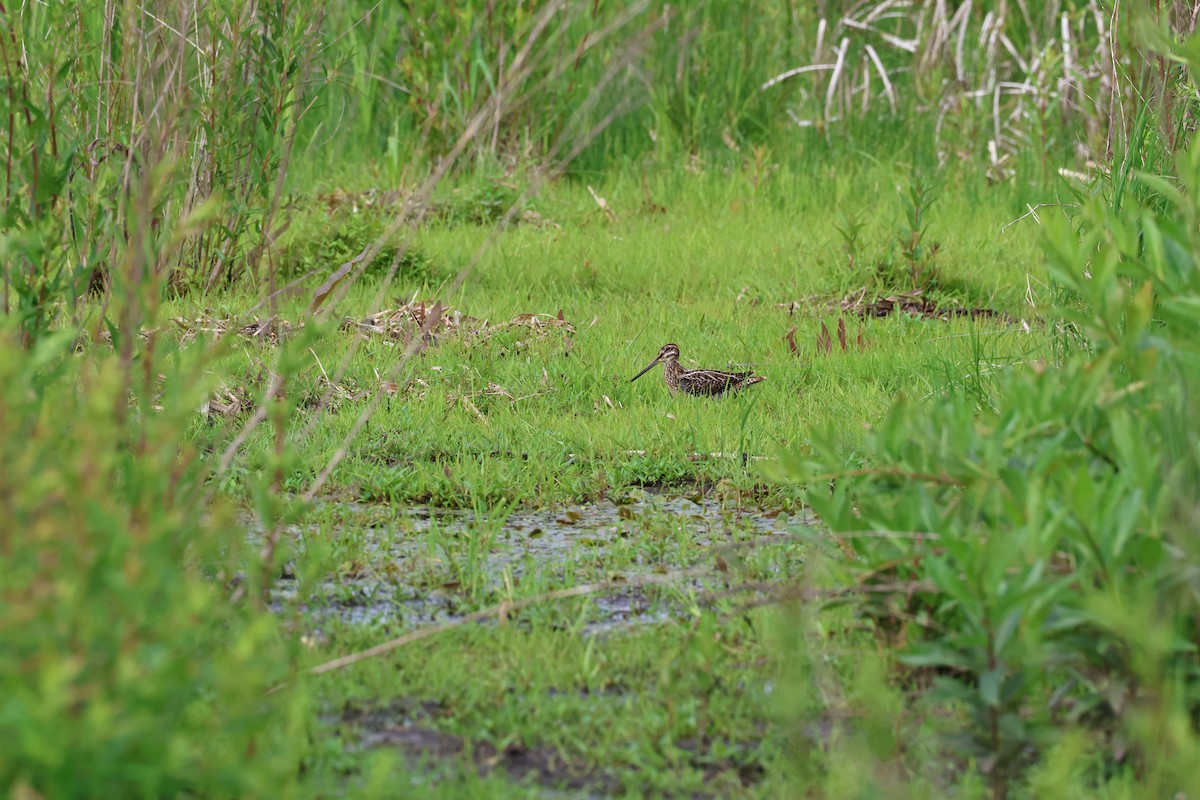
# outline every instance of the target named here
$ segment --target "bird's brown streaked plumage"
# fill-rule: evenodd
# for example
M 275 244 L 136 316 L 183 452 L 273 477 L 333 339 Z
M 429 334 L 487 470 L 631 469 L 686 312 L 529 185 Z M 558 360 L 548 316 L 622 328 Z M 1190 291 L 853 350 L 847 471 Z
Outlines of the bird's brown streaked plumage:
M 720 396 L 735 393 L 743 388 L 765 380 L 763 376 L 756 376 L 751 372 L 730 372 L 702 369 L 689 370 L 681 367 L 678 360 L 680 353 L 678 346 L 674 344 L 667 344 L 662 347 L 657 357 L 630 381 L 635 381 L 659 363 L 663 363 L 665 382 L 672 393 L 682 393 L 695 396 Z

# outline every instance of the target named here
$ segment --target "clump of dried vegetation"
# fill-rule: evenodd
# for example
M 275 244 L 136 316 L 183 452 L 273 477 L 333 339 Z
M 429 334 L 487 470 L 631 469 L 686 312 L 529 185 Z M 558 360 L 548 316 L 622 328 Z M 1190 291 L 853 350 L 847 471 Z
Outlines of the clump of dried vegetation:
M 1164 53 L 1147 54 L 1137 28 L 1147 20 L 1141 9 L 1117 2 L 968 2 L 957 4 L 927 0 L 920 2 L 857 3 L 816 20 L 809 62 L 781 72 L 762 83 L 762 90 L 792 91 L 787 112 L 797 126 L 825 128 L 855 118 L 921 114 L 935 117 L 933 135 L 939 158 L 982 164 L 994 180 L 1010 178 L 1019 154 L 1036 152 L 1048 171 L 1056 161 L 1052 155 L 1066 145 L 1076 149 L 1082 165 L 1099 170 L 1131 146 L 1137 116 L 1148 101 L 1166 104 L 1162 130 L 1167 148 L 1176 149 L 1185 133 L 1171 105 L 1178 100 L 1173 67 Z M 1157 24 L 1168 24 L 1172 36 L 1187 37 L 1195 30 L 1197 15 L 1190 3 L 1158 4 Z

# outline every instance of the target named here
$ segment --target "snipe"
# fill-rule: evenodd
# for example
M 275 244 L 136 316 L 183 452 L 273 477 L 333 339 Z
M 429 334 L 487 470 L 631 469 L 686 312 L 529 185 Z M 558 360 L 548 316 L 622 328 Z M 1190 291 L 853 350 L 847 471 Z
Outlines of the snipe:
M 680 353 L 678 346 L 674 344 L 667 344 L 661 348 L 656 358 L 632 379 L 632 383 L 661 362 L 664 366 L 664 375 L 666 383 L 672 393 L 682 393 L 695 396 L 721 396 L 735 393 L 743 388 L 765 380 L 763 376 L 755 376 L 751 371 L 741 372 L 730 372 L 702 369 L 689 370 L 681 367 L 678 360 Z

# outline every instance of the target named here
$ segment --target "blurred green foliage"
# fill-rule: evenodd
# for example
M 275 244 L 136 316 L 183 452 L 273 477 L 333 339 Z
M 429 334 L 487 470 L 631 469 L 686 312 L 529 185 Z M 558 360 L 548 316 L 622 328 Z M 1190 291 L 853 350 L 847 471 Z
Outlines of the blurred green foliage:
M 927 700 L 940 708 L 964 708 L 966 725 L 953 741 L 960 755 L 975 759 L 1000 797 L 1070 731 L 1085 730 L 1098 748 L 1083 760 L 1093 780 L 1121 764 L 1131 764 L 1150 796 L 1200 792 L 1200 741 L 1192 724 L 1200 710 L 1200 672 L 1194 658 L 1200 643 L 1200 552 L 1193 532 L 1200 484 L 1200 436 L 1194 423 L 1200 410 L 1200 227 L 1200 146 L 1179 153 L 1175 180 L 1129 172 L 1147 202 L 1116 207 L 1120 185 L 1085 202 L 1075 218 L 1046 221 L 1047 269 L 1058 293 L 1045 318 L 1063 334 L 1058 358 L 1005 371 L 985 388 L 992 406 L 979 408 L 977 386 L 951 385 L 931 404 L 904 398 L 873 430 L 850 466 L 840 437 L 828 437 L 788 466 L 791 476 L 809 484 L 809 502 L 845 548 L 836 580 L 867 592 L 851 602 L 885 648 L 897 650 L 902 681 L 932 689 Z
M 198 376 L 201 365 L 163 345 L 132 370 L 114 354 L 78 355 L 67 331 L 40 339 L 32 349 L 22 348 L 10 324 L 0 336 L 0 519 L 0 740 L 0 785 L 22 797 L 21 785 L 43 797 L 287 796 L 295 783 L 305 728 L 303 694 L 267 698 L 265 689 L 288 677 L 292 655 L 275 619 L 257 605 L 258 577 L 243 571 L 249 558 L 241 520 L 228 502 L 206 503 L 206 456 L 181 436 L 211 382 Z

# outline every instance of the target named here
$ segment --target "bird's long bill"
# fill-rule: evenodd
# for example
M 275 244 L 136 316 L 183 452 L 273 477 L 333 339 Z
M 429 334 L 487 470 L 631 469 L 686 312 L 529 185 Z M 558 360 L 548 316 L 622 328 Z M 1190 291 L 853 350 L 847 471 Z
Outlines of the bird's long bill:
M 657 358 L 648 365 L 635 376 L 631 380 L 630 382 L 636 381 L 639 378 L 645 374 L 658 364 L 659 364 L 661 359 Z

